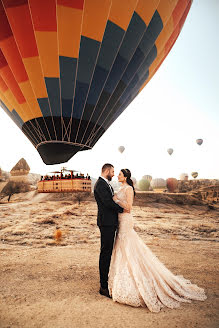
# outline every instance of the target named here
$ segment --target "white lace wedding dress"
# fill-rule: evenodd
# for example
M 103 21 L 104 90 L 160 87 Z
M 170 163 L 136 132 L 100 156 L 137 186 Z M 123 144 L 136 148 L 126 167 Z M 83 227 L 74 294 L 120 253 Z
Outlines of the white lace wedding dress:
M 121 213 L 119 216 L 119 225 L 112 255 L 108 282 L 109 292 L 112 297 L 113 301 L 137 307 L 141 306 L 146 307 L 153 312 L 159 312 L 163 307 L 174 308 L 178 308 L 181 302 L 191 302 L 191 300 L 197 300 L 204 301 L 206 297 L 204 290 L 193 284 L 181 276 L 176 276 L 166 268 L 145 244 L 133 229 L 133 218 L 131 213 Z M 131 186 L 126 185 L 120 189 L 116 195 L 119 201 L 118 204 L 125 208 L 131 209 L 133 201 L 133 190 Z

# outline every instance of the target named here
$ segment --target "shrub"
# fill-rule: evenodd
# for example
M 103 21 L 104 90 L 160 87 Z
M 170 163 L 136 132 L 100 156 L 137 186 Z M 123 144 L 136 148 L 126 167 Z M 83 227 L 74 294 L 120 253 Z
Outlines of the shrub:
M 88 200 L 88 198 L 90 194 L 89 192 L 79 192 L 81 191 L 73 193 L 73 197 L 75 201 L 78 201 L 79 206 L 83 200 L 84 202 L 87 198 Z

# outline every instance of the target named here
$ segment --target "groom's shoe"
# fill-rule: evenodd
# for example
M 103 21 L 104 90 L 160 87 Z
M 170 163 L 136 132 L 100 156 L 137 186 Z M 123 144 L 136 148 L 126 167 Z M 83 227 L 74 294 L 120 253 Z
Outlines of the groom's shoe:
M 109 293 L 109 292 L 108 288 L 104 288 L 100 287 L 99 293 L 104 296 L 109 297 L 107 298 L 112 298 Z

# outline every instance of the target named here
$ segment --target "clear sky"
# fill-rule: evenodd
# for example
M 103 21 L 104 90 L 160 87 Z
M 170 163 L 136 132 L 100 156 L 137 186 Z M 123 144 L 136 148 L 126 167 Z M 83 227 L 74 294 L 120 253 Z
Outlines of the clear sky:
M 99 175 L 101 167 L 106 161 L 115 165 L 116 173 L 123 167 L 131 169 L 133 175 L 139 180 L 142 175 L 149 174 L 156 178 L 160 177 L 164 178 L 173 177 L 179 178 L 181 172 L 191 173 L 198 170 L 200 178 L 219 178 L 219 66 L 218 62 L 219 54 L 218 32 L 219 28 L 219 0 L 194 0 L 185 24 L 179 37 L 169 55 L 150 82 L 111 127 L 107 131 L 92 150 L 82 152 L 77 154 L 67 163 L 53 166 L 46 166 L 42 161 L 38 153 L 29 141 L 3 110 L 0 110 L 0 166 L 4 170 L 10 170 L 21 157 L 25 158 L 31 168 L 31 172 L 43 174 L 64 167 L 80 170 L 84 173 L 88 173 L 95 177 Z M 126 149 L 122 156 L 117 150 L 120 145 L 124 145 Z M 196 143 L 196 138 L 201 138 L 205 141 L 200 147 Z M 167 148 L 174 148 L 174 153 L 170 157 L 167 152 Z

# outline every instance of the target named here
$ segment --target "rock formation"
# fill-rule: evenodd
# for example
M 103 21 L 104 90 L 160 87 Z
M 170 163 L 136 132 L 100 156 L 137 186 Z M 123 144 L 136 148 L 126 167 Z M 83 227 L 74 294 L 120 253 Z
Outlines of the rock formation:
M 30 169 L 30 168 L 25 159 L 23 158 L 21 158 L 17 163 L 11 170 L 10 173 L 11 175 L 10 180 L 17 181 L 29 182 L 28 181 L 27 174 L 28 176 Z
M 23 158 L 22 157 L 12 169 L 10 172 L 11 175 L 14 176 L 27 175 L 29 173 L 30 169 L 30 168 L 25 159 Z

